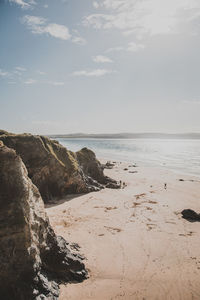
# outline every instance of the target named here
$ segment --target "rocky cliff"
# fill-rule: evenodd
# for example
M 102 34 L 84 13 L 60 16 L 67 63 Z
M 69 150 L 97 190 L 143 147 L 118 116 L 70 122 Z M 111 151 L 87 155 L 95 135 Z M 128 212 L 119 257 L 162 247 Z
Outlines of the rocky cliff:
M 102 167 L 95 155 L 92 151 L 85 148 L 76 153 L 68 150 L 56 141 L 43 136 L 27 134 L 16 135 L 1 131 L 0 136 L 0 140 L 7 146 L 16 150 L 16 151 L 21 157 L 28 171 L 28 175 L 32 181 L 38 188 L 44 201 L 48 201 L 55 198 L 59 198 L 71 193 L 85 193 L 103 188 L 108 183 L 112 180 L 104 176 Z
M 14 150 L 8 148 L 0 141 L 0 290 L 1 299 L 8 300 L 25 300 L 58 299 L 59 293 L 59 283 L 64 282 L 78 282 L 84 280 L 87 276 L 87 272 L 82 262 L 77 255 L 70 252 L 67 242 L 61 237 L 56 236 L 45 213 L 43 201 L 37 188 L 32 182 L 28 176 L 26 168 L 21 159 Z M 37 144 L 44 148 L 41 156 L 41 163 L 43 152 L 47 152 L 47 157 L 43 156 L 44 160 L 49 159 L 49 155 L 46 149 L 47 145 L 42 144 L 42 137 L 34 137 L 35 145 Z M 26 155 L 26 151 L 30 150 L 28 146 L 32 137 L 25 137 L 27 143 L 22 153 L 32 159 L 37 159 L 34 155 Z M 75 167 L 69 172 L 75 172 Z M 20 147 L 16 139 L 16 145 Z M 39 164 L 35 161 L 35 167 Z M 46 168 L 45 162 L 42 168 Z M 64 150 L 61 148 L 61 155 Z

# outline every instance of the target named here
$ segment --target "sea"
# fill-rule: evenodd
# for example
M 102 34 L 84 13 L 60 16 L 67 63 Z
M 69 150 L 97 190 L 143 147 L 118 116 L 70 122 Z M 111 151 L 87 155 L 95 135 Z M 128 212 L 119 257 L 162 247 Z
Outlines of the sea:
M 97 158 L 102 158 L 111 161 L 120 161 L 132 163 L 135 163 L 141 166 L 150 166 L 166 168 L 182 174 L 194 175 L 200 177 L 200 140 L 196 139 L 126 139 L 99 139 L 92 138 L 88 139 L 84 138 L 56 138 L 60 143 L 70 150 L 77 151 L 85 147 L 86 147 L 92 150 L 96 153 Z

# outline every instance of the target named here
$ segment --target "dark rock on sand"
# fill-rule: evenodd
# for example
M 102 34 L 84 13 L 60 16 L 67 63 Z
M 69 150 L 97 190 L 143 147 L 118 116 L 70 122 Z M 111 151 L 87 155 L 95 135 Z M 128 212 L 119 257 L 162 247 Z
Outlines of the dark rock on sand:
M 191 222 L 195 222 L 196 221 L 200 222 L 200 214 L 197 213 L 193 210 L 189 209 L 185 209 L 180 213 L 182 213 L 182 217 L 185 219 L 186 219 Z
M 135 164 L 131 165 L 127 166 L 129 167 L 137 167 L 137 165 Z
M 26 168 L 21 159 L 14 150 L 8 148 L 0 141 L 0 298 L 4 300 L 23 300 L 58 299 L 59 293 L 59 283 L 74 282 L 79 282 L 87 278 L 87 272 L 81 260 L 69 250 L 67 242 L 61 237 L 57 237 L 49 223 L 49 220 L 45 213 L 43 201 L 37 188 L 32 182 L 28 176 Z
M 96 159 L 96 157 L 95 153 L 91 150 L 86 147 L 75 153 L 77 157 L 78 162 L 82 168 L 82 169 L 84 173 L 85 174 L 89 176 L 93 179 L 102 184 L 106 183 L 105 182 L 105 177 L 103 171 L 103 167 L 100 162 Z
M 109 162 L 105 162 L 107 163 L 103 165 L 104 169 L 112 169 L 115 165 L 114 161 L 113 163 L 112 163 L 108 161 Z
M 8 132 L 0 129 L 0 135 L 9 134 L 11 133 Z
M 16 150 L 16 151 L 21 157 L 28 171 L 28 175 L 32 181 L 38 188 L 45 202 L 52 200 L 56 198 L 60 198 L 68 194 L 85 193 L 92 191 L 97 191 L 103 188 L 103 185 L 110 181 L 103 175 L 103 168 L 99 161 L 96 158 L 95 153 L 85 147 L 82 150 L 75 153 L 66 149 L 56 141 L 43 136 L 27 134 L 10 134 L 2 131 L 3 135 L 0 135 L 0 140 L 2 140 L 5 145 Z
M 117 183 L 113 183 L 111 182 L 106 184 L 106 188 L 116 189 L 120 189 L 121 187 L 121 185 Z
M 83 148 L 83 149 L 77 152 L 76 153 L 78 161 L 84 173 L 85 174 L 91 178 L 95 180 L 99 183 L 103 185 L 105 185 L 108 183 L 117 183 L 117 181 L 112 179 L 107 176 L 104 175 L 103 171 L 104 167 L 103 166 L 96 158 L 96 156 L 94 152 L 87 148 Z

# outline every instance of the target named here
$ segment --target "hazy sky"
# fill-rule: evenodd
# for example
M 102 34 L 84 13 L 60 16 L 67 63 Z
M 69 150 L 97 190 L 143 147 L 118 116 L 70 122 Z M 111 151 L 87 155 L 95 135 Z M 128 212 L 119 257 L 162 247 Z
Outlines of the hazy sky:
M 142 132 L 200 132 L 200 0 L 46 0 L 0 0 L 0 128 L 15 132 L 28 132 L 45 134 L 52 133 L 64 133 L 85 132 L 89 133 Z

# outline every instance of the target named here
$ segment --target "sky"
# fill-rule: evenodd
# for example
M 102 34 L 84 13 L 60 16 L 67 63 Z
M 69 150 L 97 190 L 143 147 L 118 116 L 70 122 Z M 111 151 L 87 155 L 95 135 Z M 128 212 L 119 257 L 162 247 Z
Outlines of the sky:
M 162 132 L 169 133 L 200 132 L 200 0 L 33 0 L 0 0 L 0 128 L 12 132 L 28 132 L 36 134 L 93 133 L 143 132 Z

